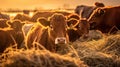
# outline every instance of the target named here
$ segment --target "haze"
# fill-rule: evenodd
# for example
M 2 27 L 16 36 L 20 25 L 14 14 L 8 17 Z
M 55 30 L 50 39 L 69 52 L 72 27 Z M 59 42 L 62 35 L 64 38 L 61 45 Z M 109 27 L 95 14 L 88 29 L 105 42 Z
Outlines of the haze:
M 3 9 L 13 8 L 24 9 L 32 9 L 39 8 L 50 9 L 61 8 L 64 6 L 62 5 L 67 5 L 67 7 L 72 8 L 74 8 L 78 5 L 84 4 L 85 5 L 89 5 L 93 6 L 95 2 L 101 2 L 105 4 L 107 6 L 115 6 L 120 5 L 120 0 L 0 0 L 0 8 Z

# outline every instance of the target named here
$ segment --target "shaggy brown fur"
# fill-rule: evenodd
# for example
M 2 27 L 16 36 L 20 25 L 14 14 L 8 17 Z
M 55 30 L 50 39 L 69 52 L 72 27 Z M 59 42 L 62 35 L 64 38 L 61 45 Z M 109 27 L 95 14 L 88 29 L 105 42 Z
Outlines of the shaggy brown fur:
M 16 20 L 15 19 L 23 21 L 30 21 L 31 18 L 27 15 L 25 14 L 18 14 L 12 19 Z
M 114 7 L 102 7 L 104 8 L 94 10 L 94 11 L 91 15 L 89 19 L 89 23 L 91 24 L 91 29 L 97 29 L 103 32 L 103 33 L 107 33 L 111 31 L 110 30 L 115 26 L 119 29 L 120 29 L 120 18 L 119 20 L 120 16 L 120 6 L 116 6 Z M 115 32 L 114 30 L 113 32 Z
M 34 41 L 39 43 L 43 45 L 44 45 L 45 48 L 53 52 L 57 51 L 56 50 L 56 46 L 55 42 L 56 38 L 63 37 L 65 38 L 65 43 L 68 43 L 69 39 L 68 38 L 67 31 L 66 33 L 67 27 L 66 29 L 67 25 L 67 24 L 65 16 L 61 14 L 54 14 L 53 16 L 52 14 L 51 20 L 50 18 L 49 22 L 45 22 L 45 23 L 49 23 L 47 25 L 44 25 L 44 22 L 39 23 L 37 23 L 33 26 L 31 30 L 28 34 L 26 40 L 27 38 L 26 43 L 27 47 L 29 48 L 33 47 L 33 43 Z M 46 26 L 47 28 L 44 27 Z
M 64 15 L 65 16 L 69 15 L 70 13 L 69 12 L 57 11 L 52 11 L 54 12 L 50 11 L 48 12 L 37 12 L 31 17 L 31 21 L 34 22 L 36 22 L 38 18 L 43 17 L 47 18 L 51 17 L 54 13 L 60 13 Z

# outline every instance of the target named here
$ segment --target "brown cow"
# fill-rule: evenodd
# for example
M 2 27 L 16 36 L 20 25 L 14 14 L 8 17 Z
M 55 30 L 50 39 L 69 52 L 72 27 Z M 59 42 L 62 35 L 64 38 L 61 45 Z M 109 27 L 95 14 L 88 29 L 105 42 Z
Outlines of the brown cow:
M 29 30 L 30 30 L 30 27 L 31 29 L 33 25 L 34 27 L 34 23 L 29 23 L 31 24 L 24 24 L 24 27 L 23 25 L 22 29 L 25 37 L 27 35 Z
M 76 14 L 72 14 L 68 16 L 68 20 L 70 17 L 71 21 L 70 19 L 68 22 L 68 27 L 71 27 L 71 24 L 73 24 L 71 29 L 68 30 L 69 40 L 72 42 L 76 41 L 78 39 L 82 36 L 84 38 L 88 37 L 89 30 L 90 26 L 88 21 L 86 20 L 88 19 L 80 18 L 80 16 Z M 74 19 L 72 19 L 72 18 L 73 18 Z M 70 24 L 69 22 L 70 21 Z M 73 25 L 74 25 L 74 26 L 73 27 Z
M 88 19 L 91 26 L 90 25 L 91 29 L 97 29 L 103 32 L 103 33 L 107 33 L 111 31 L 109 30 L 113 29 L 111 28 L 115 26 L 119 29 L 120 29 L 120 6 L 115 6 L 117 7 L 106 7 L 99 9 L 101 8 L 94 10 L 94 11 L 91 15 L 89 19 Z
M 5 19 L 10 20 L 10 16 L 6 14 L 0 12 L 0 19 Z
M 87 18 L 87 20 L 93 11 L 94 10 L 98 7 L 92 6 L 80 5 L 78 5 L 75 9 L 75 13 L 79 15 L 83 18 Z
M 25 24 L 20 22 L 22 21 L 16 20 L 12 20 L 14 21 L 9 21 L 5 22 L 7 23 L 9 27 L 5 28 L 0 28 L 0 39 L 1 37 L 0 42 L 0 52 L 2 53 L 6 48 L 15 44 L 17 44 L 17 48 L 20 48 L 22 43 L 24 40 L 24 36 L 22 30 L 22 26 Z
M 34 22 L 36 22 L 38 18 L 43 17 L 47 18 L 51 16 L 55 13 L 60 13 L 66 16 L 70 14 L 69 12 L 59 11 L 50 11 L 46 12 L 37 12 L 31 17 L 31 21 Z
M 104 7 L 104 4 L 103 3 L 95 2 L 95 6 L 91 6 L 83 5 L 78 5 L 75 9 L 75 13 L 79 15 L 83 18 L 84 18 L 88 19 L 93 11 L 98 8 L 103 7 Z
M 12 19 L 17 20 L 26 21 L 30 21 L 31 19 L 28 15 L 24 14 L 18 14 Z
M 30 10 L 23 10 L 23 14 L 29 15 L 30 14 Z
M 0 19 L 0 28 L 4 28 L 9 27 L 7 23 L 5 23 L 9 20 L 5 19 Z
M 26 39 L 27 39 L 26 42 L 27 47 L 30 48 L 33 46 L 33 41 L 36 42 L 40 43 L 42 45 L 47 49 L 53 52 L 57 51 L 56 50 L 56 44 L 65 44 L 69 42 L 69 38 L 67 34 L 67 22 L 65 16 L 62 14 L 56 13 L 54 14 L 53 14 L 49 20 L 48 22 L 46 19 L 46 22 L 42 22 L 42 21 L 39 23 L 35 23 L 37 24 L 33 26 L 33 29 L 32 27 L 30 32 L 29 30 L 29 32 Z
M 0 42 L 0 53 L 3 53 L 6 48 L 10 46 L 15 44 L 14 40 L 10 34 L 8 33 L 10 32 L 6 32 L 11 30 L 9 29 L 10 30 L 6 30 L 2 28 L 1 30 L 0 28 L 0 39 L 1 37 Z
M 8 31 L 11 36 L 12 34 L 12 36 L 15 40 L 17 44 L 17 47 L 20 48 L 22 43 L 24 40 L 24 35 L 22 29 L 22 28 L 25 23 L 23 23 L 19 20 L 15 20 L 11 21 L 6 22 L 9 24 L 10 28 L 14 29 L 12 30 L 10 30 Z

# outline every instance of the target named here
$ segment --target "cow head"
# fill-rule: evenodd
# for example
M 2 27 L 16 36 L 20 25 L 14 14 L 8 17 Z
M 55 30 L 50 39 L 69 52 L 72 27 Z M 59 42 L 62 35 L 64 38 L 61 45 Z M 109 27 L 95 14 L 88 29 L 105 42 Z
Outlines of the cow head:
M 71 18 L 68 22 L 68 27 L 71 27 L 72 25 L 72 29 L 76 30 L 79 35 L 81 36 L 88 37 L 89 30 L 90 26 L 86 18 L 81 18 L 76 14 L 75 13 L 72 17 L 72 15 L 68 17 Z M 76 17 L 75 18 L 75 16 L 76 16 Z
M 6 24 L 7 20 L 8 19 L 0 19 L 0 28 L 4 28 L 9 27 L 7 23 Z
M 79 20 L 79 24 L 77 26 L 77 30 L 78 28 L 77 32 L 85 38 L 87 38 L 88 37 L 90 25 L 86 18 L 83 18 Z
M 9 26 L 9 27 L 13 28 L 13 30 L 17 32 L 22 31 L 22 26 L 26 23 L 23 23 L 19 20 L 14 20 L 12 21 L 7 21 L 7 23 Z
M 39 18 L 38 21 L 39 21 L 41 25 L 48 27 L 48 31 L 50 31 L 48 33 L 50 38 L 54 41 L 55 44 L 66 44 L 69 40 L 67 34 L 67 24 L 66 17 L 62 14 L 57 13 L 53 14 L 47 21 L 45 18 Z
M 89 18 L 88 21 L 90 24 L 91 29 L 94 29 L 98 24 L 99 26 L 100 18 L 101 20 L 103 15 L 104 17 L 105 11 L 106 10 L 99 8 L 97 8 L 97 9 L 93 11 L 93 12 Z

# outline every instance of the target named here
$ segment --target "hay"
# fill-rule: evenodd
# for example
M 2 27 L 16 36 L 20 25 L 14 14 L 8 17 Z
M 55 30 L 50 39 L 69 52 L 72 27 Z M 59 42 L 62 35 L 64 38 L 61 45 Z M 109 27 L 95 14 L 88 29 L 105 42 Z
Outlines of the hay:
M 120 58 L 119 60 L 120 56 L 120 51 L 119 53 L 120 49 L 119 47 L 120 43 L 120 36 L 119 34 L 117 35 L 103 36 L 102 38 L 98 40 L 86 41 L 83 42 L 79 41 L 79 40 L 73 43 L 73 46 L 77 52 L 81 60 L 90 67 L 120 67 Z
M 80 37 L 79 41 L 83 42 L 86 41 L 98 40 L 103 38 L 103 33 L 101 31 L 97 30 L 90 30 L 88 35 L 90 36 L 88 38 Z
M 116 33 L 116 34 L 120 34 L 120 30 L 119 29 Z
M 92 45 L 86 42 L 87 43 L 81 43 L 74 45 L 74 47 L 76 50 L 81 60 L 85 62 L 84 63 L 90 67 L 114 67 L 115 64 L 119 64 L 119 61 L 117 61 L 115 62 L 116 58 L 117 59 L 114 55 L 114 57 L 111 55 L 100 52 L 98 52 L 94 47 L 93 49 L 93 45 Z M 89 46 L 91 45 L 92 47 Z
M 83 62 L 78 59 L 77 59 L 64 55 L 65 56 L 61 56 L 55 53 L 52 53 L 46 50 L 37 50 L 33 49 L 29 50 L 18 49 L 20 50 L 16 49 L 18 50 L 12 50 L 7 53 L 2 54 L 1 63 L 0 62 L 1 67 L 88 67 L 84 64 L 83 63 Z
M 91 55 L 81 58 L 81 60 L 82 60 L 90 67 L 114 67 L 115 63 L 114 65 L 114 59 L 110 56 L 108 56 L 103 53 L 95 52 L 97 53 L 94 53 Z
M 103 48 L 102 46 L 101 51 L 105 52 L 106 53 L 110 54 L 114 55 L 112 54 L 120 56 L 120 35 L 119 34 L 117 35 L 112 35 L 108 36 L 108 37 L 105 42 Z

